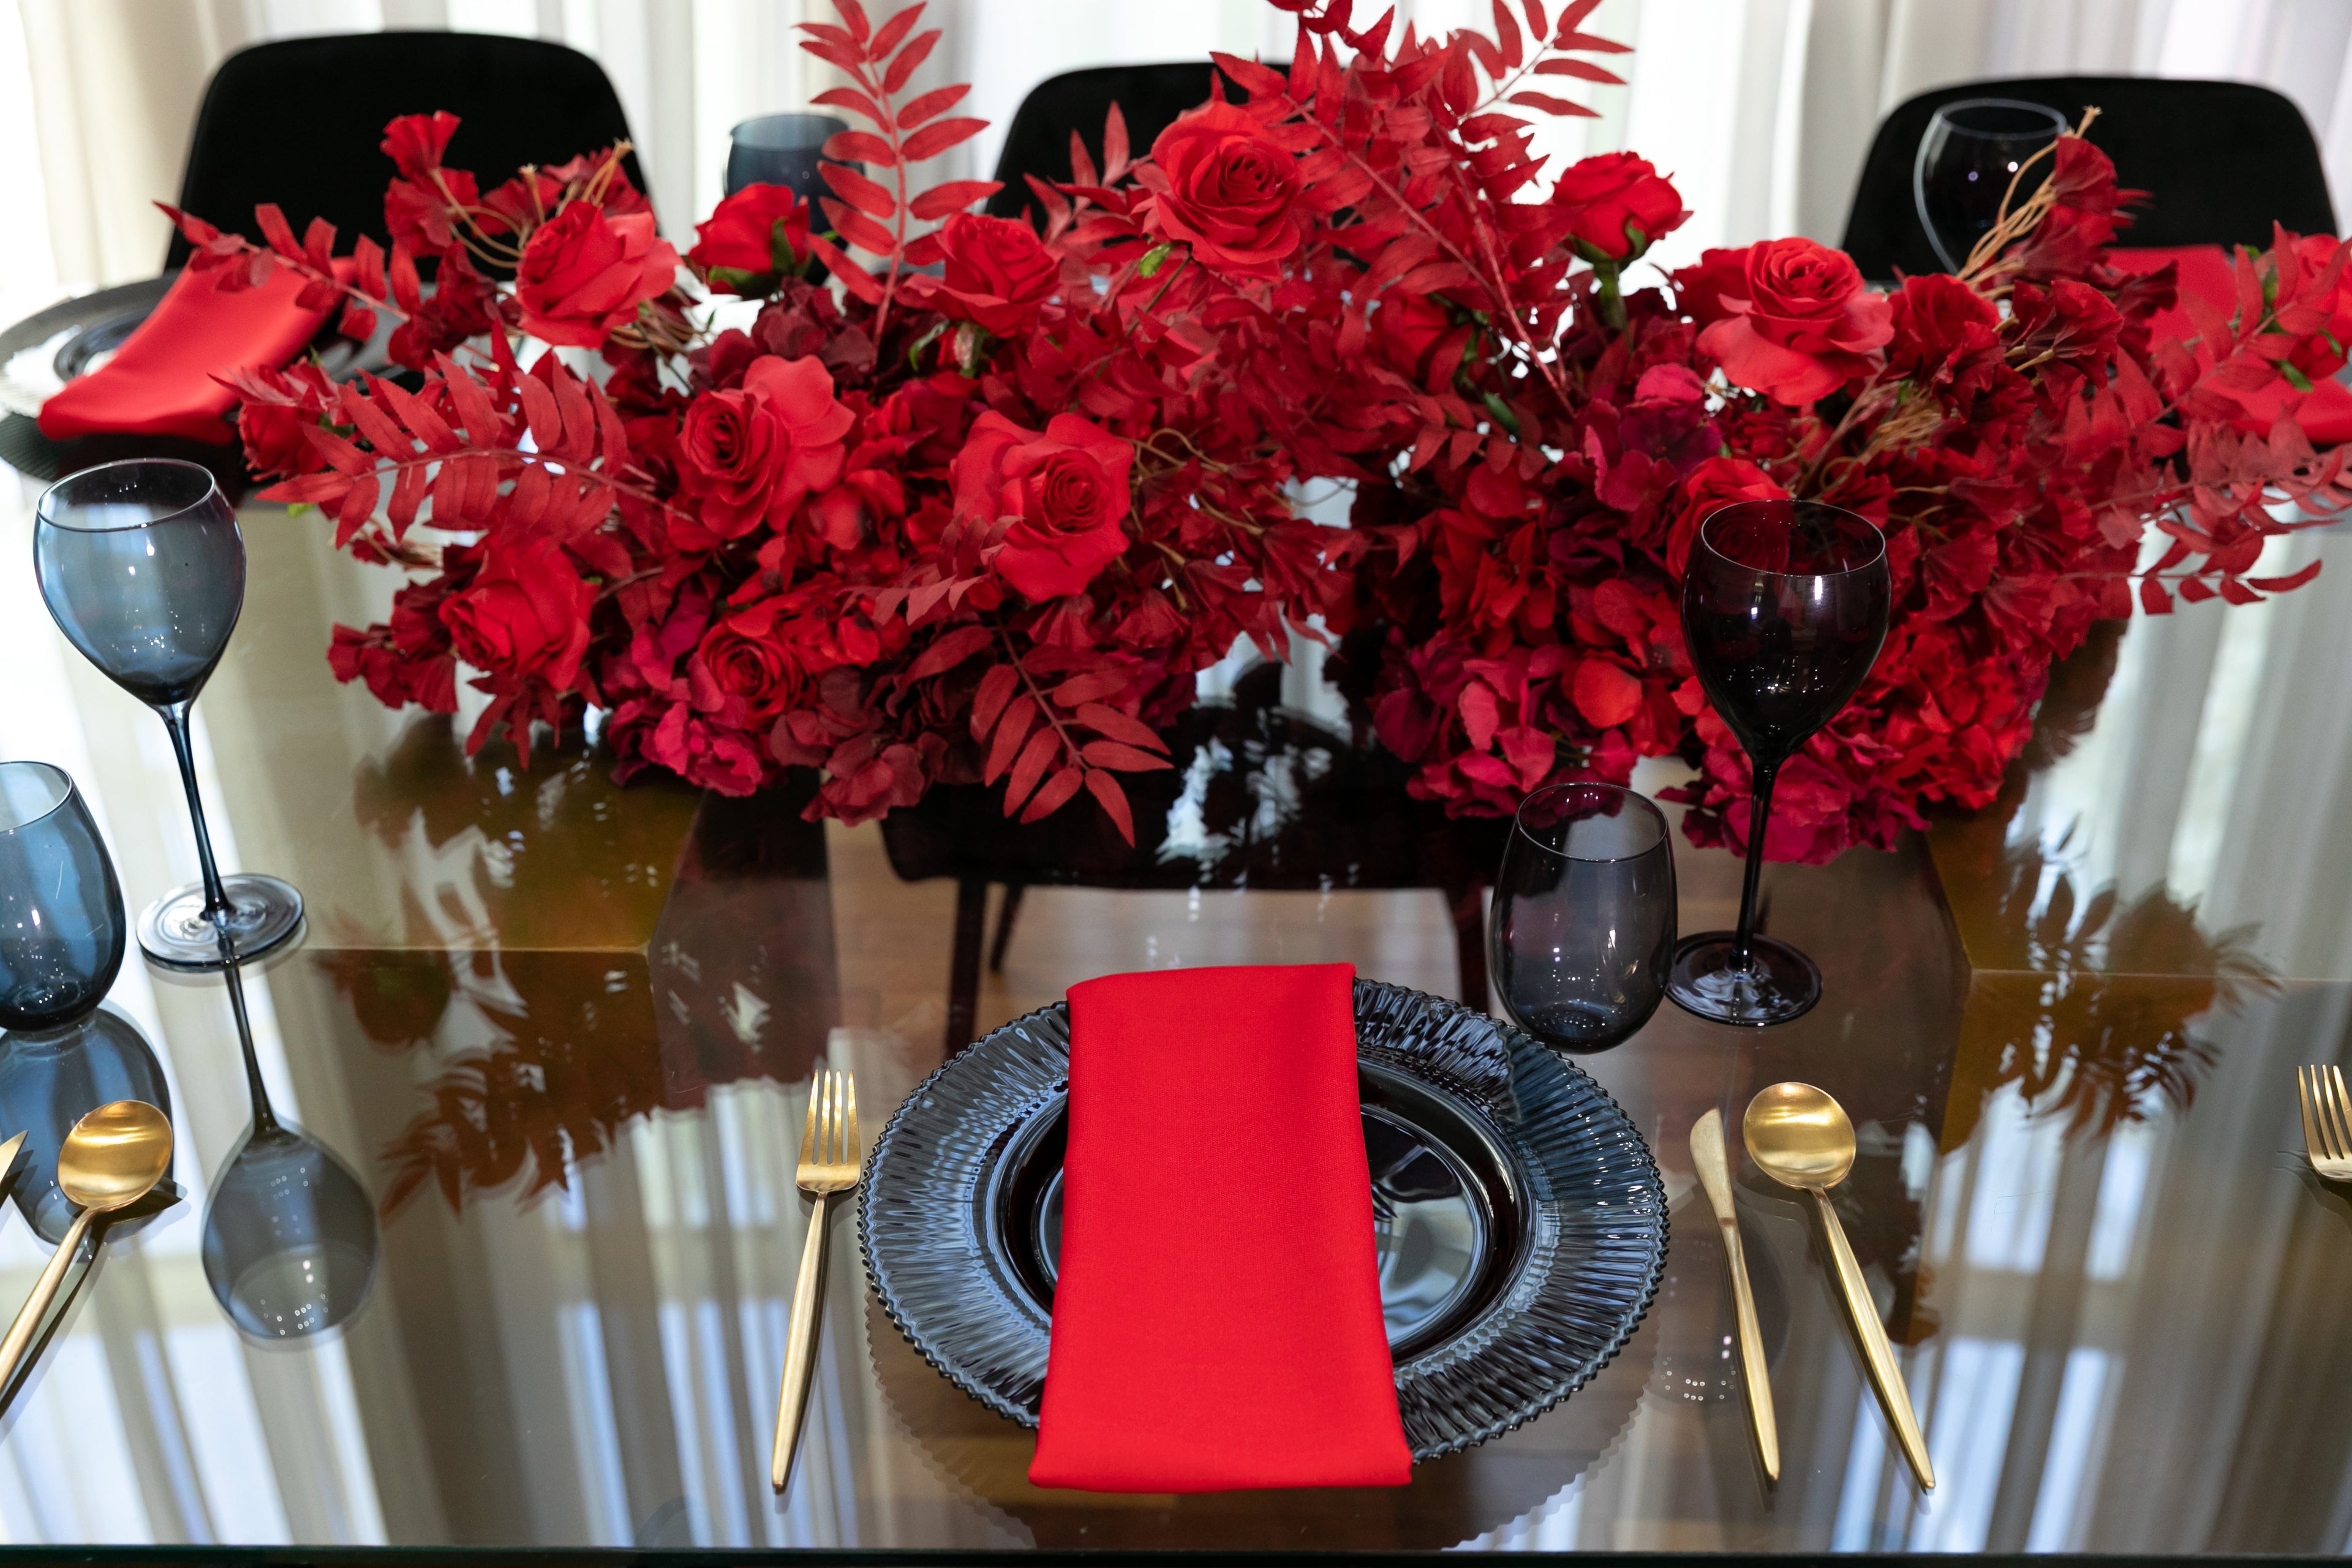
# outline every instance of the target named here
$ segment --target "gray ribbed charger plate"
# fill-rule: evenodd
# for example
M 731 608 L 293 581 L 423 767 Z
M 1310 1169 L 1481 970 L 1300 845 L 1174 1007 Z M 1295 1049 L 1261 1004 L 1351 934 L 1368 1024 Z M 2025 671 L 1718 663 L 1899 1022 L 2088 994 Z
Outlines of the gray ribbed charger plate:
M 1626 1343 L 1658 1289 L 1667 1240 L 1666 1201 L 1651 1152 L 1624 1111 L 1588 1076 L 1517 1029 L 1454 1003 L 1379 982 L 1357 981 L 1354 994 L 1368 1130 L 1391 1123 L 1436 1156 L 1416 1168 L 1455 1182 L 1475 1252 L 1444 1310 L 1401 1335 L 1391 1314 L 1398 1397 L 1407 1439 L 1418 1461 L 1477 1445 L 1538 1416 L 1581 1386 Z M 1068 1008 L 1059 1004 L 1015 1020 L 960 1053 L 929 1077 L 894 1114 L 874 1148 L 860 1191 L 859 1236 L 875 1295 L 909 1342 L 942 1374 L 998 1414 L 1034 1427 L 1048 1357 L 1053 1247 L 1037 1222 L 1056 1196 L 1068 1068 Z

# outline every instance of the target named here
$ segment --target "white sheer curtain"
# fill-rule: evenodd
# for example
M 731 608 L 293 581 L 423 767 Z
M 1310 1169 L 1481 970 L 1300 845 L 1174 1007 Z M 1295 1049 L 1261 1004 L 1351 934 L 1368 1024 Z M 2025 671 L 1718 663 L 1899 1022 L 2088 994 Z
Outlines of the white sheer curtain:
M 1606 0 L 1589 26 L 1637 46 L 1625 63 L 1630 86 L 1591 94 L 1601 119 L 1559 124 L 1547 145 L 1563 155 L 1631 146 L 1675 174 L 1696 216 L 1659 254 L 1668 264 L 1714 246 L 1794 231 L 1834 241 L 1871 132 L 1883 112 L 1916 91 L 1975 77 L 2114 71 L 2257 80 L 2286 91 L 2310 118 L 2340 192 L 2352 192 L 2352 7 L 2338 0 Z M 795 48 L 795 23 L 831 13 L 829 0 L 0 0 L 0 127 L 24 153 L 0 172 L 0 196 L 16 232 L 0 260 L 0 299 L 152 274 L 166 237 L 151 203 L 176 191 L 185 137 L 205 79 L 224 55 L 256 41 L 322 32 L 440 27 L 542 37 L 578 47 L 604 63 L 626 107 L 667 230 L 683 236 L 717 199 L 729 125 L 750 115 L 805 106 L 827 69 Z M 932 15 L 950 33 L 923 76 L 973 81 L 972 110 L 1001 126 L 1030 87 L 1048 75 L 1088 65 L 1198 57 L 1213 47 L 1280 58 L 1290 51 L 1288 18 L 1253 0 L 933 0 Z M 1401 0 L 1401 10 L 1426 28 L 1485 24 L 1486 0 Z M 984 174 L 999 144 L 992 132 L 950 157 Z

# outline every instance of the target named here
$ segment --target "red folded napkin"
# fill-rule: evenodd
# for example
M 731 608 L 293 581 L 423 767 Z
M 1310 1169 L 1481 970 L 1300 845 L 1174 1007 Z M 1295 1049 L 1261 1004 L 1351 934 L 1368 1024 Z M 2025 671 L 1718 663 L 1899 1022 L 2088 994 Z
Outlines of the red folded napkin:
M 2192 340 L 2203 334 L 2194 317 L 2198 311 L 2225 319 L 2236 310 L 2236 286 L 2231 255 L 2218 245 L 2191 247 L 2120 248 L 2110 252 L 2113 264 L 2128 272 L 2144 275 L 2169 263 L 2178 264 L 2176 306 L 2151 318 L 2154 338 Z M 2316 380 L 2309 393 L 2299 393 L 2282 378 L 2256 389 L 2218 389 L 2247 411 L 2237 423 L 2251 433 L 2265 434 L 2281 412 L 2290 409 L 2315 444 L 2326 445 L 2352 440 L 2352 390 L 2335 378 Z
M 235 403 L 235 393 L 213 378 L 251 366 L 280 367 L 295 357 L 320 330 L 331 307 L 307 310 L 296 303 L 305 280 L 281 266 L 260 287 L 232 293 L 218 291 L 215 277 L 183 271 L 150 316 L 128 337 L 108 364 L 69 383 L 43 405 L 37 425 L 53 440 L 99 434 L 173 436 L 224 446 L 237 438 L 227 415 Z
M 1109 976 L 1071 988 L 1071 1084 L 1061 1259 L 1033 1483 L 1105 1491 L 1184 1492 L 1275 1487 L 1405 1485 L 1411 1472 L 1382 1320 L 1357 1078 L 1351 965 L 1186 969 Z

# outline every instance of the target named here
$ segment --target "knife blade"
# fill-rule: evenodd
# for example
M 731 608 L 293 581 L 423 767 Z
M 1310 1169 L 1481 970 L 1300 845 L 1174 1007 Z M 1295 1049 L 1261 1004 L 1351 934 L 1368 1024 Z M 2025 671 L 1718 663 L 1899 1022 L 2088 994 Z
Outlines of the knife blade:
M 1711 1108 L 1691 1127 L 1690 1144 L 1695 1168 L 1716 1215 L 1722 1236 L 1735 1300 L 1740 1367 L 1759 1458 L 1768 1481 L 1777 1484 L 1780 1468 L 1778 1437 L 1767 1364 L 1733 1200 L 1727 1149 L 1720 1111 Z

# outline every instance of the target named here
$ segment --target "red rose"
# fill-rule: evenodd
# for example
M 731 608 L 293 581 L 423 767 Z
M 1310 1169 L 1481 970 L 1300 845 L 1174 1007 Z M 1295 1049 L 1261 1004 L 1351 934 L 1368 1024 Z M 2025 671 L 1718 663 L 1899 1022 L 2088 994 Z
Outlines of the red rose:
M 1675 188 L 1645 159 L 1622 152 L 1595 155 L 1573 164 L 1560 175 L 1550 196 L 1558 220 L 1589 261 L 1598 257 L 1623 262 L 1639 257 L 1657 237 L 1679 226 L 1687 216 Z
M 1059 284 L 1059 266 L 1027 223 L 961 212 L 949 219 L 938 236 L 945 258 L 942 278 L 912 279 L 920 300 L 944 314 L 970 321 L 1002 338 L 1024 327 Z
M 1701 332 L 1698 346 L 1715 356 L 1732 383 L 1763 393 L 1778 403 L 1806 406 L 1870 370 L 1868 353 L 1887 342 L 1893 334 L 1887 300 L 1869 293 L 1853 262 L 1843 253 L 1801 237 L 1759 242 L 1747 250 L 1741 289 L 1744 298 L 1725 293 L 1721 304 L 1730 313 Z
M 766 723 L 780 710 L 795 705 L 805 692 L 807 676 L 791 652 L 770 636 L 752 634 L 732 618 L 713 627 L 688 661 L 690 688 L 697 710 L 719 714 L 727 722 L 737 724 Z
M 294 406 L 247 402 L 241 404 L 237 417 L 237 427 L 248 462 L 257 473 L 289 476 L 310 468 L 318 456 L 304 435 L 306 428 L 316 427 L 316 417 Z
M 542 539 L 518 544 L 492 541 L 470 585 L 443 602 L 438 610 L 458 657 L 478 671 L 539 676 L 559 689 L 571 686 L 589 640 L 588 615 L 596 595 L 557 545 Z
M 1077 415 L 1055 416 L 1043 435 L 1022 428 L 992 410 L 979 416 L 952 467 L 957 513 L 982 523 L 1010 521 L 993 562 L 996 572 L 1014 589 L 1036 603 L 1082 592 L 1101 569 L 1124 551 L 1127 541 L 1122 526 L 1131 509 L 1129 480 L 1133 447 Z
M 755 295 L 767 293 L 766 281 L 782 273 L 797 272 L 809 254 L 809 208 L 788 186 L 755 183 L 727 197 L 696 230 L 697 243 L 685 257 L 718 291 Z
M 1692 546 L 1706 518 L 1724 507 L 1742 500 L 1787 499 L 1788 491 L 1761 469 L 1749 462 L 1727 457 L 1715 457 L 1699 463 L 1682 482 L 1683 506 L 1667 535 L 1664 561 L 1669 573 L 1677 582 L 1683 577 Z
M 751 363 L 736 390 L 705 392 L 690 404 L 677 439 L 681 494 L 696 503 L 700 522 L 718 540 L 740 538 L 762 524 L 781 527 L 809 492 L 838 483 L 845 460 L 844 442 L 855 417 L 835 396 L 832 376 L 815 358 L 785 359 L 767 354 Z
M 1457 332 L 1466 341 L 1468 330 L 1457 328 L 1443 300 L 1437 297 L 1391 289 L 1381 294 L 1370 319 L 1373 333 L 1387 361 L 1419 382 L 1431 377 L 1439 344 Z M 1460 358 L 1458 350 L 1445 367 L 1448 378 Z
M 1193 257 L 1206 266 L 1234 276 L 1270 278 L 1300 243 L 1300 229 L 1292 210 L 1301 189 L 1296 158 L 1266 137 L 1251 115 L 1229 103 L 1213 101 L 1184 114 L 1162 132 L 1154 143 L 1150 163 L 1137 175 L 1151 193 L 1145 219 L 1149 227 L 1167 240 L 1189 243 Z
M 2286 361 L 2314 383 L 2332 377 L 2347 363 L 2344 345 L 2352 344 L 2352 266 L 2339 275 L 2333 291 L 2325 302 L 2327 315 L 2317 330 L 2300 336 Z M 2343 242 L 2330 236 L 2314 235 L 2291 240 L 2301 270 L 2306 278 L 2324 272 Z
M 523 250 L 516 277 L 515 296 L 521 308 L 522 329 L 551 344 L 600 347 L 614 331 L 634 321 L 639 306 L 670 289 L 679 258 L 673 247 L 656 236 L 651 213 L 612 215 L 585 200 L 572 202 L 533 232 Z
M 1675 270 L 1672 277 L 1680 310 L 1703 326 L 1720 320 L 1732 313 L 1724 301 L 1727 295 L 1738 297 L 1744 293 L 1748 249 L 1708 248 L 1703 251 L 1698 265 Z

